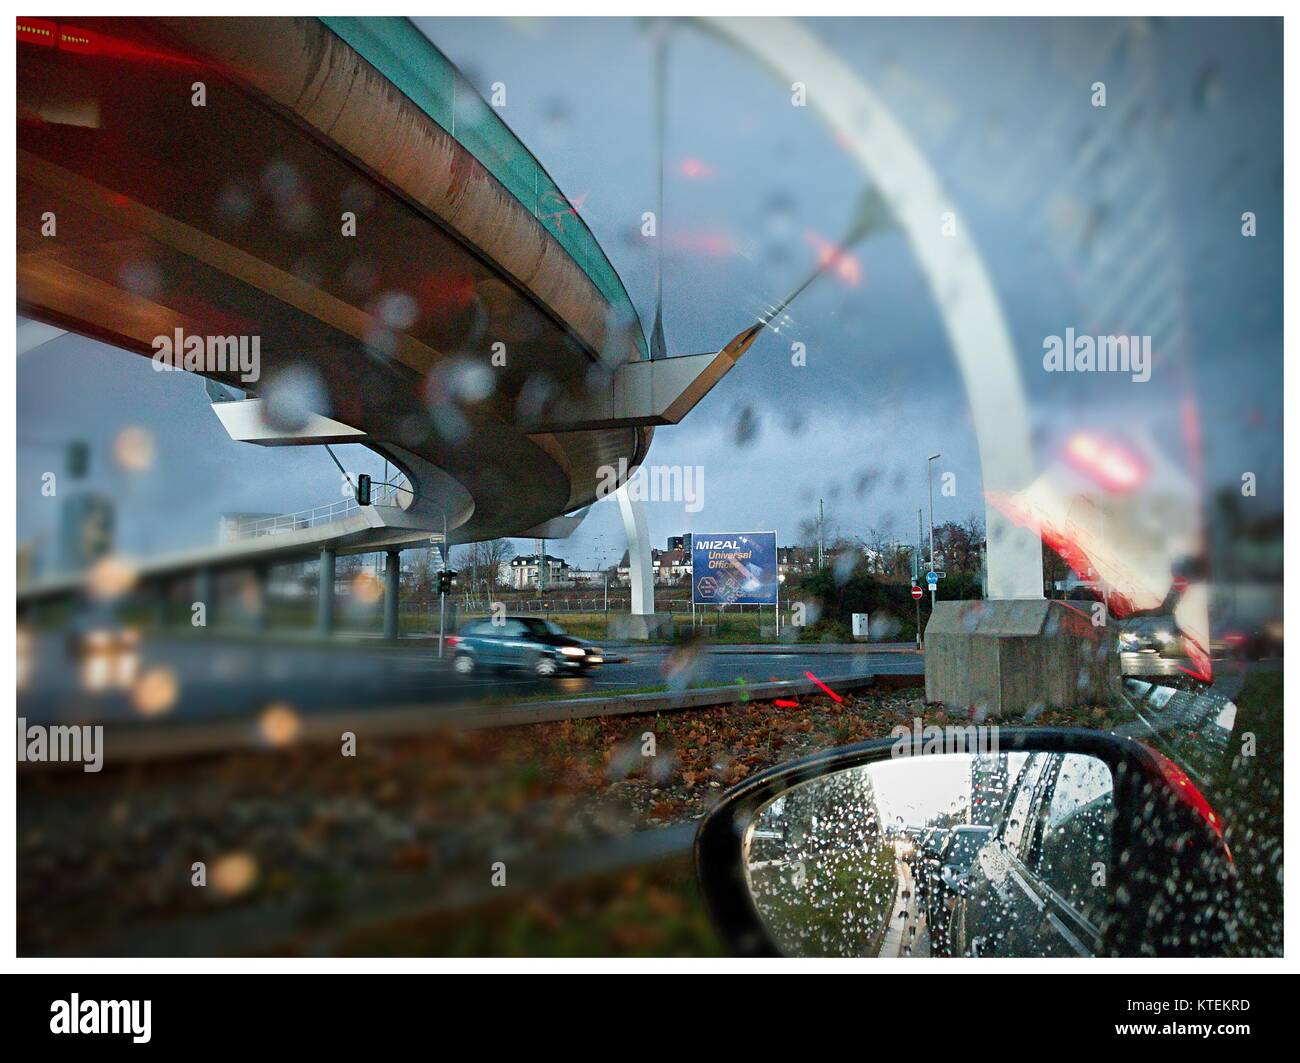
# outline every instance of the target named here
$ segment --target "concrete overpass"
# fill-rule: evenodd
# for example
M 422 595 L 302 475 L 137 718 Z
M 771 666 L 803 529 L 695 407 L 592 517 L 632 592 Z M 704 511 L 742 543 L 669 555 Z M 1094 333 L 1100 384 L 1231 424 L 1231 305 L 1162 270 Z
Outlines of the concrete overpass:
M 160 336 L 259 338 L 262 376 L 254 381 L 210 364 L 196 371 L 238 391 L 213 406 L 233 438 L 263 446 L 361 442 L 399 468 L 408 489 L 400 506 L 289 542 L 155 561 L 139 571 L 159 575 L 319 550 L 331 569 L 334 552 L 397 551 L 447 527 L 449 543 L 535 534 L 594 502 L 603 466 L 636 468 L 646 456 L 656 424 L 675 423 L 714 385 L 758 334 L 752 327 L 717 354 L 649 361 L 640 321 L 625 288 L 576 210 L 531 154 L 432 43 L 404 18 L 91 18 L 66 21 L 18 19 L 18 298 L 20 314 L 150 357 Z M 314 399 L 306 414 L 283 415 L 301 403 L 303 389 Z M 652 612 L 651 589 L 633 597 Z M 630 535 L 645 525 L 625 512 Z

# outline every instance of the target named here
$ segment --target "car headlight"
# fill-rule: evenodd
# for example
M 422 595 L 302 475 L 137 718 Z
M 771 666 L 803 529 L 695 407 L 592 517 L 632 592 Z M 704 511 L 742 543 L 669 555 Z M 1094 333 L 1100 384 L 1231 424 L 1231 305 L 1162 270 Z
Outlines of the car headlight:
M 566 656 L 573 657 L 580 657 L 585 656 L 586 651 L 582 648 L 569 646 L 564 646 L 559 648 L 560 653 Z

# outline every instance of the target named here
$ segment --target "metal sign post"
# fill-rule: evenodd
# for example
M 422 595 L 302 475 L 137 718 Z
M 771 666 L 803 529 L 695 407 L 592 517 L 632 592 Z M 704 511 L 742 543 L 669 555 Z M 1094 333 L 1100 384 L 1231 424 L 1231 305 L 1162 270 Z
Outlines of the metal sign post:
M 446 590 L 440 577 L 439 582 L 439 630 L 438 653 L 439 660 L 444 657 L 446 606 Z M 448 570 L 448 553 L 445 533 L 433 533 L 429 538 L 430 543 L 437 546 L 441 562 L 440 572 Z
M 920 557 L 922 537 L 922 511 L 918 508 L 918 535 L 917 546 L 912 557 L 912 595 L 916 603 L 916 637 L 918 650 L 922 649 L 922 636 L 920 614 L 920 603 L 922 592 L 919 586 L 920 566 Z
M 774 535 L 776 573 L 774 609 L 775 613 L 775 629 L 776 637 L 780 642 L 781 628 L 780 603 L 780 587 L 782 580 L 780 569 L 779 544 L 777 544 Z
M 917 585 L 913 584 L 911 590 L 911 594 L 916 603 L 916 640 L 918 652 L 922 648 L 920 606 L 920 601 L 923 595 L 922 589 Z
M 438 656 L 441 660 L 444 656 L 445 628 L 446 607 L 446 593 L 440 589 L 440 610 L 439 633 L 439 641 Z

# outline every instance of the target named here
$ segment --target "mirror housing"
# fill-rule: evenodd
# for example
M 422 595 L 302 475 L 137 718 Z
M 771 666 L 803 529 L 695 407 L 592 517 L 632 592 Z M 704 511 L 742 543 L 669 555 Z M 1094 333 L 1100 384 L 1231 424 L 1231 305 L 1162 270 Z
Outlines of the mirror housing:
M 1165 757 L 1134 740 L 1092 730 L 1057 728 L 1000 729 L 998 739 L 1000 753 L 1084 754 L 1107 763 L 1114 781 L 1115 822 L 1113 827 L 1110 904 L 1101 956 L 1214 956 L 1230 954 L 1236 934 L 1237 876 L 1216 813 L 1185 773 Z M 746 837 L 762 807 L 792 788 L 849 769 L 891 759 L 896 741 L 885 739 L 825 751 L 757 774 L 725 793 L 720 803 L 702 821 L 695 840 L 696 870 L 708 910 L 728 949 L 740 956 L 779 956 L 783 954 L 765 926 L 752 898 L 745 868 Z

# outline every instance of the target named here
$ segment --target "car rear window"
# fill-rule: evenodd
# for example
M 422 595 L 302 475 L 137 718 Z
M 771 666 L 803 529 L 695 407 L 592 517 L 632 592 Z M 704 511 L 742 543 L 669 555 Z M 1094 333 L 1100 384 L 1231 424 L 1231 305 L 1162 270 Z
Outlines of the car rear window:
M 945 850 L 944 863 L 950 865 L 955 865 L 963 869 L 969 869 L 975 855 L 984 844 L 988 837 L 987 832 L 963 831 L 956 834 Z

